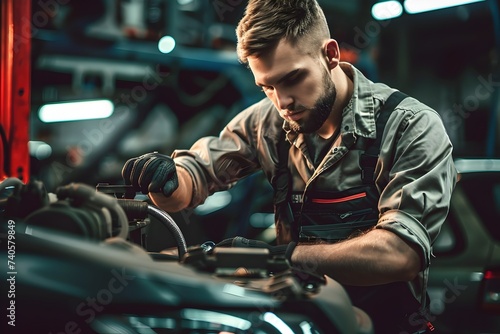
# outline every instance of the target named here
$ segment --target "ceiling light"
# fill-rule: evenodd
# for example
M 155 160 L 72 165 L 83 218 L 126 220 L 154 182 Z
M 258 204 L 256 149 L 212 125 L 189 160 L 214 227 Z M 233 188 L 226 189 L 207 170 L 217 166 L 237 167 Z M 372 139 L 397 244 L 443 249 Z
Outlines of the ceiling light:
M 390 1 L 386 1 L 377 3 L 372 6 L 371 13 L 373 18 L 377 20 L 386 20 L 398 17 L 403 13 L 403 7 L 399 1 L 392 0 Z
M 43 160 L 49 158 L 52 153 L 52 149 L 50 145 L 42 141 L 29 141 L 28 143 L 29 147 L 29 151 L 31 156 L 34 157 L 39 160 Z
M 485 0 L 423 0 L 405 0 L 404 5 L 405 10 L 410 14 L 414 14 L 419 13 L 452 7 L 462 5 L 483 1 Z
M 174 38 L 170 36 L 165 36 L 161 38 L 158 43 L 158 47 L 159 51 L 166 54 L 172 52 L 176 45 L 176 42 Z
M 114 110 L 114 106 L 112 102 L 108 100 L 91 100 L 89 101 L 83 101 L 63 102 L 43 105 L 39 110 L 38 114 L 41 121 L 46 123 L 85 120 L 106 118 L 112 115 Z

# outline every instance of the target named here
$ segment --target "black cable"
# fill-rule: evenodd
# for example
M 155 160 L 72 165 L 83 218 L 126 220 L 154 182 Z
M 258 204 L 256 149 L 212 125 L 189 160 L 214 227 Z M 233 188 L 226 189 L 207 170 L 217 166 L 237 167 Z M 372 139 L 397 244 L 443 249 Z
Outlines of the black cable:
M 187 245 L 183 235 L 180 229 L 171 216 L 167 213 L 151 205 L 148 205 L 148 213 L 157 218 L 171 233 L 175 239 L 177 244 L 179 256 L 179 262 L 183 257 L 187 252 Z
M 146 219 L 149 214 L 159 220 L 169 231 L 173 236 L 176 242 L 180 261 L 182 259 L 183 255 L 187 253 L 187 245 L 181 230 L 169 214 L 143 201 L 139 201 L 131 199 L 118 199 L 118 203 L 124 210 L 129 220 L 142 219 Z

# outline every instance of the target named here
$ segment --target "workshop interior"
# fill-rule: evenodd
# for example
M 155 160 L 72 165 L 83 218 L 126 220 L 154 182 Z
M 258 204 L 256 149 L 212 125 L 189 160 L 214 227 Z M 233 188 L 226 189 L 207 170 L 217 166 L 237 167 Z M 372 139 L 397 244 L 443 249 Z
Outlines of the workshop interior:
M 273 191 L 265 176 L 258 174 L 242 179 L 229 190 L 213 194 L 198 208 L 169 214 L 155 207 L 144 194 L 133 192 L 121 179 L 121 169 L 128 158 L 155 151 L 169 155 L 176 149 L 187 149 L 202 136 L 217 136 L 224 125 L 242 110 L 264 97 L 248 68 L 237 61 L 235 27 L 244 13 L 246 0 L 2 0 L 0 10 L 1 57 L 0 62 L 0 197 L 1 204 L 2 290 L 2 333 L 174 333 L 372 333 L 371 323 L 366 313 L 352 305 L 341 286 L 332 280 L 288 267 L 284 258 L 270 256 L 268 249 L 238 247 L 220 248 L 215 244 L 236 236 L 271 243 L 275 242 Z M 435 0 L 361 1 L 318 0 L 328 19 L 332 36 L 340 43 L 341 60 L 352 63 L 374 82 L 383 82 L 413 96 L 438 111 L 454 146 L 454 157 L 480 159 L 500 171 L 500 0 Z M 495 333 L 493 314 L 476 327 L 479 332 Z M 233 272 L 240 267 L 251 268 L 251 273 L 238 278 Z M 493 271 L 498 294 L 500 271 Z M 500 203 L 499 185 L 496 189 L 496 204 Z M 493 311 L 500 309 L 498 297 Z

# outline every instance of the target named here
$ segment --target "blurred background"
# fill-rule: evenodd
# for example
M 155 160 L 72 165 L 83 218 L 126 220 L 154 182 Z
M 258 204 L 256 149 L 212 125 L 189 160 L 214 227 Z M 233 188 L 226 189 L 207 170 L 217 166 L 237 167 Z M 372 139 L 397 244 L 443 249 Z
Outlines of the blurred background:
M 251 73 L 237 61 L 235 53 L 235 26 L 243 14 L 246 0 L 39 0 L 32 2 L 31 29 L 31 96 L 30 131 L 31 176 L 44 181 L 49 191 L 64 183 L 77 181 L 91 184 L 120 182 L 120 169 L 127 158 L 155 150 L 169 154 L 176 148 L 187 148 L 200 136 L 217 134 L 225 123 L 243 108 L 263 97 L 254 83 Z M 375 1 L 342 1 L 320 0 L 330 24 L 332 35 L 341 45 L 343 59 L 357 65 L 372 81 L 381 81 L 412 95 L 440 112 L 454 144 L 456 156 L 499 155 L 498 138 L 497 104 L 494 100 L 500 81 L 498 74 L 498 11 L 494 12 L 497 2 L 482 1 L 441 9 L 411 14 L 402 7 L 403 2 L 386 2 L 386 8 L 374 7 Z M 62 121 L 78 108 L 65 102 L 107 100 L 103 105 L 83 107 L 85 117 L 92 117 L 89 111 L 103 112 L 99 119 Z M 44 112 L 51 113 L 50 107 L 61 107 L 55 111 L 56 118 L 43 119 Z M 396 17 L 383 20 L 388 15 Z

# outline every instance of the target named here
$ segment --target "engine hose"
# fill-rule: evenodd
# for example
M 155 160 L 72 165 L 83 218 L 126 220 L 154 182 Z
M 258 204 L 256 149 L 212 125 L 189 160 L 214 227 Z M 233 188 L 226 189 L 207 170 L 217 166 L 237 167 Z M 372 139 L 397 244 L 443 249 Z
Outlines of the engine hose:
M 167 213 L 151 205 L 148 205 L 148 213 L 159 220 L 171 233 L 175 239 L 177 244 L 179 261 L 181 260 L 183 256 L 187 253 L 187 245 L 184 237 L 180 229 L 171 216 Z
M 120 231 L 117 236 L 118 237 L 123 239 L 126 240 L 128 236 L 129 230 L 128 220 L 125 213 L 121 207 L 119 206 L 117 202 L 115 202 L 111 204 L 109 208 L 111 208 L 117 215 L 121 226 Z
M 78 203 L 86 203 L 86 204 L 105 207 L 111 210 L 111 214 L 114 214 L 120 225 L 120 231 L 116 237 L 126 240 L 128 236 L 129 229 L 127 216 L 122 208 L 114 197 L 104 194 L 96 192 L 93 188 L 84 184 L 72 183 L 71 184 L 57 188 L 56 193 L 59 199 L 71 198 Z

